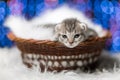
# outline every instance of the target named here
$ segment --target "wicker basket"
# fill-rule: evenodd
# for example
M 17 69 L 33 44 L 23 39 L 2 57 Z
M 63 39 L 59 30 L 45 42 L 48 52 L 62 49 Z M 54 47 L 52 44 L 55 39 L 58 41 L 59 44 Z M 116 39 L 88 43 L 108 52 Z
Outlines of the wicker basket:
M 108 38 L 110 38 L 110 34 L 111 33 L 107 32 L 106 36 L 99 38 L 101 37 L 93 37 L 89 39 L 84 42 L 83 42 L 78 46 L 74 48 L 68 48 L 64 46 L 60 43 L 58 42 L 54 42 L 46 40 L 38 40 L 28 39 L 24 39 L 17 37 L 12 33 L 11 32 L 8 34 L 8 38 L 9 38 L 16 43 L 17 47 L 19 48 L 22 54 L 23 63 L 27 65 L 28 67 L 39 66 L 41 70 L 42 71 L 47 70 L 52 71 L 57 70 L 55 71 L 68 70 L 72 70 L 77 69 L 82 67 L 87 66 L 97 61 L 103 48 L 104 48 L 105 43 Z

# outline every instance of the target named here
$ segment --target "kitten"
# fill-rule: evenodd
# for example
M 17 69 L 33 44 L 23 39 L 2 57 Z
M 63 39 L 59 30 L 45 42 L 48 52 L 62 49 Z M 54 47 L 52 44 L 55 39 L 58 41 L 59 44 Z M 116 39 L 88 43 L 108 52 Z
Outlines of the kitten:
M 56 24 L 46 24 L 42 27 L 51 28 L 55 29 L 53 31 L 54 36 L 50 39 L 53 41 L 58 41 L 65 45 L 65 46 L 69 48 L 73 48 L 77 46 L 82 42 L 89 38 L 91 36 L 97 36 L 97 33 L 93 30 L 88 28 L 86 24 L 77 20 L 78 19 L 70 18 L 68 19 L 66 19 L 61 22 L 62 23 Z
M 93 30 L 88 28 L 86 24 L 81 22 L 76 19 L 72 18 L 68 19 L 66 19 L 59 24 L 58 23 L 55 27 L 55 37 L 59 42 L 63 43 L 66 47 L 71 48 L 73 48 L 77 46 L 82 42 L 89 38 L 91 36 L 97 36 L 97 33 Z

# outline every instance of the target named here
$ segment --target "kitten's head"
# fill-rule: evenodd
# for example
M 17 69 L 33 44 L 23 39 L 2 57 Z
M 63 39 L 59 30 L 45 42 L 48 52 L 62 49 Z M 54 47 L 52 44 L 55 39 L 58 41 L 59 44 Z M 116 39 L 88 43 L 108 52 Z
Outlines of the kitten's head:
M 87 25 L 78 21 L 79 20 L 75 19 L 71 18 L 73 19 L 67 19 L 65 20 L 61 23 L 57 25 L 56 24 L 55 31 L 59 36 L 58 37 L 59 42 L 63 43 L 64 45 L 70 48 L 73 48 L 77 46 L 78 44 L 86 39 L 86 37 L 85 33 L 87 29 Z

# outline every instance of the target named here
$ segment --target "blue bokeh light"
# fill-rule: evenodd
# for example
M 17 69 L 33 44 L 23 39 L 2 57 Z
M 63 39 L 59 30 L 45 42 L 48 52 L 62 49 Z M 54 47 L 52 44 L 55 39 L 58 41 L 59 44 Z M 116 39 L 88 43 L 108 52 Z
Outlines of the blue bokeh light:
M 5 8 L 4 7 L 0 7 L 0 15 L 5 15 Z
M 115 31 L 112 37 L 112 41 L 113 39 L 112 44 L 111 50 L 115 52 L 116 52 L 120 51 L 120 31 L 116 31 L 116 33 Z
M 112 47 L 112 51 L 117 52 L 119 52 L 120 50 L 120 36 L 118 36 L 114 38 L 113 41 Z
M 104 13 L 109 14 L 113 13 L 114 11 L 114 7 L 111 1 L 109 0 L 103 0 L 101 3 L 101 8 Z
M 4 19 L 6 15 L 6 9 L 5 11 L 6 7 L 6 3 L 4 1 L 0 1 L 0 26 L 4 21 Z
M 112 36 L 113 40 L 114 39 L 119 36 L 120 36 L 120 31 L 116 31 Z
M 115 12 L 117 13 L 115 13 L 116 19 L 118 22 L 120 19 L 120 6 L 119 6 L 115 8 Z
M 113 43 L 115 46 L 120 46 L 120 36 L 118 36 L 114 38 Z

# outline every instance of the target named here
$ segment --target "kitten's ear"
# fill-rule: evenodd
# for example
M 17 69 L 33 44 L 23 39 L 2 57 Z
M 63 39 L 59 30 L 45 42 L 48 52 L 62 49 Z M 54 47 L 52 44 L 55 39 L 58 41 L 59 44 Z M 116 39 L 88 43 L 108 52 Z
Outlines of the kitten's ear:
M 87 31 L 88 29 L 87 25 L 84 23 L 79 23 L 80 26 L 82 30 Z
M 55 27 L 55 31 L 59 31 L 61 26 L 61 24 L 57 24 Z

